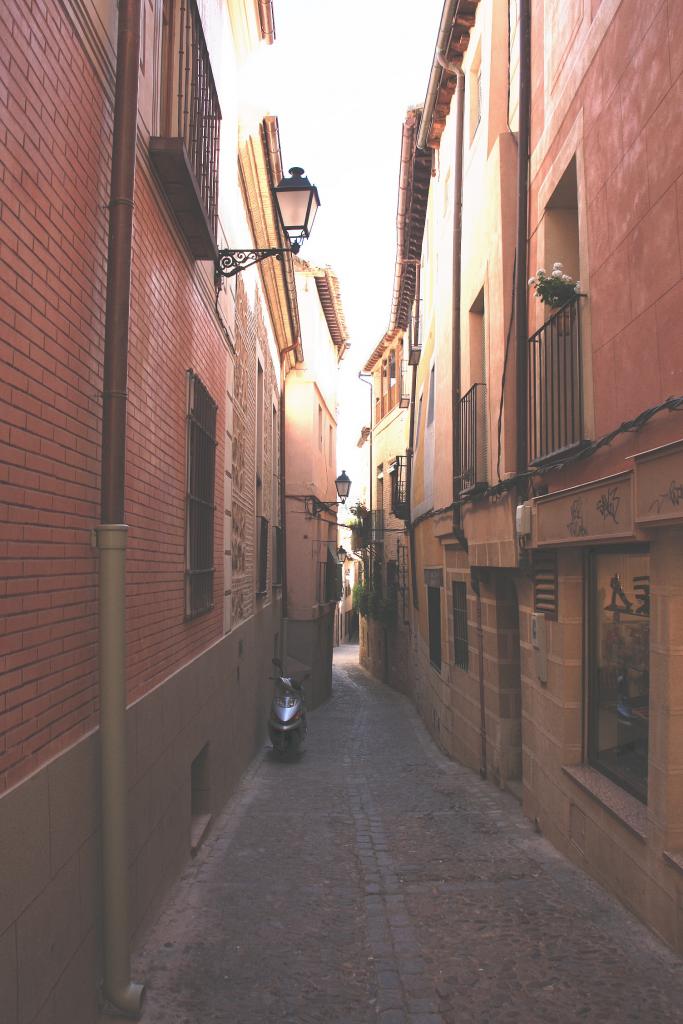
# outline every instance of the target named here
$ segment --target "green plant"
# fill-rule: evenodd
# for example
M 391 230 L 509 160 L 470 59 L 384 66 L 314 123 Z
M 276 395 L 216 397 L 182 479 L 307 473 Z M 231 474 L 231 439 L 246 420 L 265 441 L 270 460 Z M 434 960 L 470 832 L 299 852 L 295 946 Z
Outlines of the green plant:
M 552 307 L 559 307 L 581 293 L 580 281 L 576 281 L 564 272 L 563 264 L 556 261 L 550 274 L 541 268 L 528 282 L 530 287 L 534 287 L 536 297 L 543 303 Z
M 368 546 L 370 539 L 370 522 L 368 510 L 364 504 L 359 501 L 349 509 L 354 518 L 349 521 L 344 525 L 350 529 L 352 534 L 351 538 L 352 550 L 357 551 Z
M 386 627 L 390 627 L 395 620 L 397 607 L 395 598 L 387 598 L 377 589 L 368 586 L 364 583 L 359 583 L 354 586 L 353 593 L 353 610 L 367 618 L 371 618 Z

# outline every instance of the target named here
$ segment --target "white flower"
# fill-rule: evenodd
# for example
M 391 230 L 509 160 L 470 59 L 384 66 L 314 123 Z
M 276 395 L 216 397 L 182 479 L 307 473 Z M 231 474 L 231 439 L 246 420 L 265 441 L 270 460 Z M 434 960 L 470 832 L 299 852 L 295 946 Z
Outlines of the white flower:
M 572 280 L 570 276 L 563 273 L 562 278 L 563 283 L 568 283 Z
M 535 277 L 531 277 L 528 281 L 528 286 L 533 286 L 536 284 L 536 280 Z
M 563 264 L 560 262 L 555 262 L 553 265 L 553 271 L 557 270 L 562 271 L 563 271 Z
M 577 294 L 579 294 L 581 290 L 581 285 L 579 281 L 577 281 L 574 289 Z
M 543 277 L 547 274 L 546 273 L 545 269 L 539 268 L 537 272 L 537 276 L 539 277 Z
M 562 271 L 558 269 L 553 269 L 551 276 L 556 279 L 561 279 L 563 276 Z

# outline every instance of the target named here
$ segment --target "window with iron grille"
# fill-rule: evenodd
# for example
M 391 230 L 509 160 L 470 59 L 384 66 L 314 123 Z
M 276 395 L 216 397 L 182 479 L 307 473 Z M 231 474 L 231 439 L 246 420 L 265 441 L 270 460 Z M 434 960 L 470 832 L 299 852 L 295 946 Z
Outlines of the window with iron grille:
M 278 526 L 273 526 L 273 574 L 272 583 L 273 587 L 282 585 L 282 569 L 283 557 L 282 534 L 282 529 Z
M 453 597 L 454 639 L 454 654 L 455 664 L 466 671 L 469 666 L 467 607 L 467 584 L 463 582 L 454 582 L 452 587 Z
M 266 594 L 267 586 L 268 556 L 269 523 L 268 518 L 261 516 L 256 516 L 257 538 L 257 572 L 256 591 L 258 595 Z
M 160 135 L 150 137 L 150 156 L 195 259 L 206 259 L 215 257 L 218 207 L 218 171 L 221 113 L 208 50 L 197 0 L 163 0 L 162 11 L 159 95 L 160 101 Z
M 187 460 L 186 566 L 186 617 L 191 618 L 210 610 L 213 606 L 213 584 L 214 572 L 213 555 L 216 426 L 217 406 L 199 377 L 188 370 Z
M 427 587 L 428 605 L 429 651 L 431 664 L 439 671 L 441 668 L 441 589 L 437 587 Z

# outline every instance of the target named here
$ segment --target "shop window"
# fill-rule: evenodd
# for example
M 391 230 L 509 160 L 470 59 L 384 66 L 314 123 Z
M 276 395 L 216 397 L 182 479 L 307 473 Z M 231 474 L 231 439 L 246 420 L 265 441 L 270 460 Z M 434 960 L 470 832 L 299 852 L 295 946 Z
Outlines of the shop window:
M 589 556 L 589 762 L 644 802 L 647 798 L 649 702 L 649 608 L 650 604 L 649 559 L 647 549 L 633 547 L 629 549 L 598 550 Z
M 441 589 L 438 587 L 427 587 L 428 601 L 428 617 L 430 662 L 437 670 L 441 670 Z
M 455 664 L 466 671 L 469 666 L 467 607 L 467 584 L 463 582 L 454 582 L 453 587 L 454 646 L 454 656 Z

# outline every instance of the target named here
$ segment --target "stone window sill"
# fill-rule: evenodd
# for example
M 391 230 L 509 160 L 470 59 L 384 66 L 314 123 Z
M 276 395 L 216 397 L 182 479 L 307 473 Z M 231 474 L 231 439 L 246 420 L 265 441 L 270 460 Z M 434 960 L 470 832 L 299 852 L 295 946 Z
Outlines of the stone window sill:
M 563 772 L 599 804 L 614 818 L 627 828 L 634 836 L 643 842 L 647 842 L 647 807 L 597 770 L 585 765 L 576 766 L 563 766 Z

